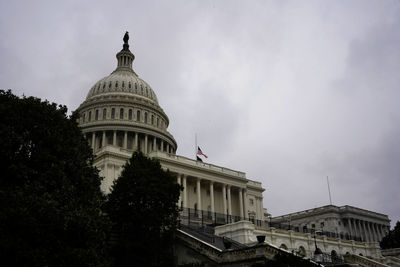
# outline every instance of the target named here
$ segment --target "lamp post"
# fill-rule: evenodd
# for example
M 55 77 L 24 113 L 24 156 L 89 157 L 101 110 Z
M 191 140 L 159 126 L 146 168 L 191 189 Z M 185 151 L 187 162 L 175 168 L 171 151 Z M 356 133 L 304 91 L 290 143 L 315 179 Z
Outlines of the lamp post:
M 316 236 L 317 231 L 314 230 L 314 241 L 315 245 L 314 260 L 317 262 L 322 262 L 323 260 L 323 254 L 320 248 L 317 247 Z

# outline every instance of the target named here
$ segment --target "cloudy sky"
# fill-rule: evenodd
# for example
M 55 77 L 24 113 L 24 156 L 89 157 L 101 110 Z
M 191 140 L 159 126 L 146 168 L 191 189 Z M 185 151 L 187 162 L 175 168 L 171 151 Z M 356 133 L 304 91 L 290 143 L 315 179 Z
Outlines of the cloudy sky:
M 122 48 L 122 36 L 127 29 L 130 33 L 130 47 L 135 56 L 134 69 L 155 91 L 161 105 L 170 118 L 169 130 L 178 142 L 178 154 L 193 158 L 195 132 L 202 150 L 210 157 L 207 162 L 246 172 L 248 178 L 261 181 L 266 190 L 264 194 L 264 206 L 275 216 L 329 204 L 326 176 L 329 176 L 333 205 L 350 205 L 390 215 L 392 223 L 400 219 L 400 77 L 400 1 L 226 1 L 220 0 L 140 1 L 26 1 L 4 0 L 0 2 L 0 88 L 13 90 L 15 94 L 39 97 L 50 101 L 67 105 L 70 110 L 75 110 L 85 98 L 88 91 L 96 81 L 112 72 L 116 66 L 115 54 Z

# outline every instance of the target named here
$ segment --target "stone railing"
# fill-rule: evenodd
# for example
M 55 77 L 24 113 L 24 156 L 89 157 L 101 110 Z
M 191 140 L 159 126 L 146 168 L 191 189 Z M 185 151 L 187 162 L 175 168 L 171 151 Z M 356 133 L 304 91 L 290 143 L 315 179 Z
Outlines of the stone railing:
M 344 258 L 346 263 L 355 264 L 359 264 L 360 266 L 377 267 L 390 267 L 390 266 L 379 262 L 365 257 L 353 254 L 347 254 L 349 255 L 344 255 Z
M 230 169 L 211 164 L 187 158 L 188 157 L 179 156 L 174 154 L 170 154 L 162 152 L 152 152 L 148 155 L 155 158 L 171 160 L 184 164 L 216 172 L 220 172 L 224 174 L 230 175 L 239 178 L 246 179 L 246 174 L 243 172 L 237 171 Z

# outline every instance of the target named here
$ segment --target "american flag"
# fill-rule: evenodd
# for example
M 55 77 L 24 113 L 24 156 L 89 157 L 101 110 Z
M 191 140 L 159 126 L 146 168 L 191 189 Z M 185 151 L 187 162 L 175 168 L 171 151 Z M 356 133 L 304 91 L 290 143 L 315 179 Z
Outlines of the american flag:
M 203 153 L 199 146 L 198 145 L 197 154 L 197 155 L 201 155 L 205 157 L 206 158 L 208 158 L 208 156 Z

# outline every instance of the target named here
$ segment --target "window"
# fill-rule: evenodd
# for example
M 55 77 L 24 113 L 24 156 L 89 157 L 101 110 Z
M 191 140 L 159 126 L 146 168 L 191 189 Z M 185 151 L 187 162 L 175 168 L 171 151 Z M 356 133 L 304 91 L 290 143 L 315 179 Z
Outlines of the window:
M 158 116 L 156 120 L 157 122 L 157 127 L 159 127 L 159 120 Z
M 95 112 L 95 120 L 98 120 L 99 111 L 97 109 Z
M 145 112 L 144 115 L 144 122 L 147 123 L 147 112 Z
M 125 88 L 125 85 L 123 80 L 122 84 L 122 88 Z
M 124 109 L 122 108 L 121 107 L 120 112 L 119 116 L 120 114 L 120 119 L 123 119 L 124 117 Z
M 135 83 L 135 90 L 137 90 L 137 83 Z
M 251 199 L 250 197 L 249 202 L 249 203 L 251 206 L 254 205 L 254 199 Z
M 139 109 L 137 112 L 136 120 L 139 121 L 140 121 L 141 114 Z
M 322 229 L 324 226 L 324 222 L 321 222 L 320 225 Z
M 83 113 L 83 122 L 85 122 L 86 118 L 86 113 Z
M 194 186 L 194 193 L 197 193 L 197 186 Z
M 151 115 L 151 125 L 154 125 L 154 115 Z
M 131 85 L 130 81 L 128 85 L 129 89 L 131 89 Z
M 315 224 L 312 224 L 312 228 L 315 228 Z
M 88 120 L 90 123 L 91 119 L 91 114 L 92 114 L 90 110 L 89 113 Z
M 141 94 L 143 95 L 143 89 L 142 85 L 140 86 L 141 90 Z
M 107 113 L 107 109 L 105 107 L 103 110 L 103 120 L 107 119 L 106 118 Z
M 111 111 L 111 119 L 114 119 L 115 117 L 115 108 L 112 108 Z
M 111 81 L 110 80 L 109 87 L 110 89 L 112 85 Z
M 103 89 L 105 89 L 106 83 L 103 84 Z
M 116 81 L 115 86 L 117 89 L 118 87 L 118 81 Z
M 132 120 L 132 109 L 129 109 L 128 116 L 129 120 Z

